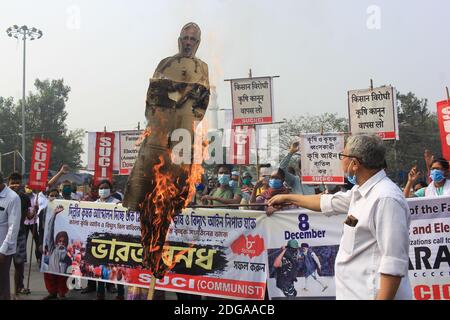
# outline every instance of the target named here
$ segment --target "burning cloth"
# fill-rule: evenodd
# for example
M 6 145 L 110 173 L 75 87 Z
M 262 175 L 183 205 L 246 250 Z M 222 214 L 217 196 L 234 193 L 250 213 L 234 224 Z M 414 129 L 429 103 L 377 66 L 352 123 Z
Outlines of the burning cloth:
M 169 226 L 174 215 L 179 213 L 189 202 L 195 191 L 195 184 L 202 173 L 200 165 L 173 163 L 171 155 L 171 151 L 174 145 L 170 138 L 172 132 L 177 129 L 184 129 L 190 132 L 193 146 L 195 124 L 203 119 L 209 100 L 209 81 L 207 64 L 194 56 L 200 43 L 200 28 L 194 23 L 188 23 L 182 29 L 178 40 L 179 46 L 179 53 L 160 62 L 151 78 L 147 94 L 145 113 L 148 123 L 138 156 L 127 183 L 123 205 L 131 210 L 139 211 L 141 218 L 141 240 L 144 248 L 143 261 L 144 266 L 149 268 L 155 277 L 161 278 L 170 266 L 166 266 L 162 261 L 161 257 Z M 193 150 L 191 150 L 191 161 L 193 157 Z

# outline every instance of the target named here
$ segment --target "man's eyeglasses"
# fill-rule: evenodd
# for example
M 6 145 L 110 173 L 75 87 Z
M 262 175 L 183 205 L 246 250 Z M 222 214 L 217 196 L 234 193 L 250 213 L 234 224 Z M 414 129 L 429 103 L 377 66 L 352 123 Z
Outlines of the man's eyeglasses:
M 343 160 L 346 157 L 353 158 L 357 159 L 360 163 L 362 163 L 361 159 L 358 158 L 358 157 L 351 155 L 345 155 L 344 153 L 340 153 L 338 154 L 339 160 Z

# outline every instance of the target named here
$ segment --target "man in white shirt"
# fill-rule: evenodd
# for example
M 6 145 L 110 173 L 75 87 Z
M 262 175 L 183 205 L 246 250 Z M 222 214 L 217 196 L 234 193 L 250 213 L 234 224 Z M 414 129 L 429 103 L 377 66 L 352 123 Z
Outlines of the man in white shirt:
M 412 293 L 408 275 L 409 251 L 409 230 L 410 218 L 408 205 L 401 191 L 386 175 L 384 169 L 386 165 L 385 158 L 386 149 L 381 139 L 374 135 L 357 135 L 349 138 L 343 153 L 339 154 L 345 174 L 355 185 L 350 191 L 337 193 L 332 195 L 278 195 L 269 200 L 269 205 L 279 205 L 287 202 L 316 211 L 321 211 L 325 214 L 335 214 L 344 213 L 348 215 L 344 225 L 344 229 L 335 263 L 336 299 L 412 299 Z
M 21 202 L 18 194 L 5 185 L 3 175 L 0 171 L 0 300 L 11 300 L 10 291 L 10 268 L 12 257 L 16 252 L 17 240 L 21 219 Z

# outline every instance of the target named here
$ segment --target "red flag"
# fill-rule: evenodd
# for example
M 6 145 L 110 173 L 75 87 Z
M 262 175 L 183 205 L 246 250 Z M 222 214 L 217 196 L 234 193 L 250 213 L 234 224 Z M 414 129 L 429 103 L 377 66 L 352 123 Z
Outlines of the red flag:
M 440 131 L 441 144 L 443 157 L 448 160 L 450 159 L 450 99 L 438 102 L 437 103 L 437 107 L 438 123 Z
M 34 138 L 33 145 L 33 149 L 31 161 L 30 175 L 28 184 L 30 188 L 35 190 L 44 191 L 46 187 L 49 167 L 52 143 L 51 140 L 46 139 Z
M 112 182 L 113 166 L 113 155 L 114 141 L 115 135 L 111 132 L 96 132 L 95 158 L 95 164 L 94 183 L 98 183 L 102 180 L 106 179 Z
M 241 164 L 246 165 L 250 164 L 250 160 L 251 140 L 254 133 L 254 128 L 246 126 L 238 126 L 232 127 L 231 136 L 231 141 L 229 153 L 229 163 L 234 164 Z

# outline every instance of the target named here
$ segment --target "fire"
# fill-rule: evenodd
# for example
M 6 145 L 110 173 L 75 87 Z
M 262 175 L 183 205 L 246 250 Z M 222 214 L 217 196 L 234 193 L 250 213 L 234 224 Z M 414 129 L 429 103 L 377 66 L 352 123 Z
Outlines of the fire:
M 135 146 L 138 147 L 140 146 L 146 137 L 150 136 L 151 132 L 151 128 L 149 127 L 147 127 L 142 133 L 139 137 L 135 143 Z
M 159 156 L 159 163 L 153 167 L 154 184 L 154 188 L 152 192 L 147 195 L 142 207 L 143 214 L 141 218 L 142 242 L 144 249 L 144 262 L 156 278 L 160 278 L 175 266 L 175 262 L 170 265 L 165 265 L 163 257 L 169 245 L 166 238 L 170 225 L 174 216 L 182 211 L 191 201 L 195 193 L 195 183 L 200 181 L 204 170 L 200 164 L 177 166 L 169 164 L 165 167 L 166 159 L 171 159 L 169 154 Z M 178 256 L 185 254 L 183 251 L 178 253 L 173 261 L 178 261 Z
M 153 166 L 153 171 L 152 192 L 148 193 L 144 201 L 141 205 L 141 216 L 142 244 L 144 248 L 143 260 L 144 264 L 156 278 L 162 278 L 166 272 L 170 271 L 179 260 L 178 257 L 184 254 L 188 249 L 182 251 L 175 255 L 173 263 L 165 264 L 169 244 L 166 239 L 169 228 L 175 215 L 180 214 L 183 209 L 187 207 L 192 200 L 196 192 L 195 184 L 201 181 L 204 170 L 201 164 L 204 158 L 208 155 L 207 148 L 208 144 L 204 142 L 208 128 L 206 124 L 200 124 L 198 129 L 201 130 L 200 139 L 193 139 L 197 142 L 194 147 L 194 164 L 187 164 L 177 165 L 171 162 L 171 157 L 170 150 L 159 156 L 159 163 Z M 144 138 L 150 135 L 150 128 L 143 133 Z M 156 130 L 151 133 L 157 135 L 163 133 Z M 193 128 L 193 132 L 197 132 L 195 123 Z M 164 126 L 164 119 L 161 119 L 161 125 Z M 161 140 L 165 138 L 161 136 Z

